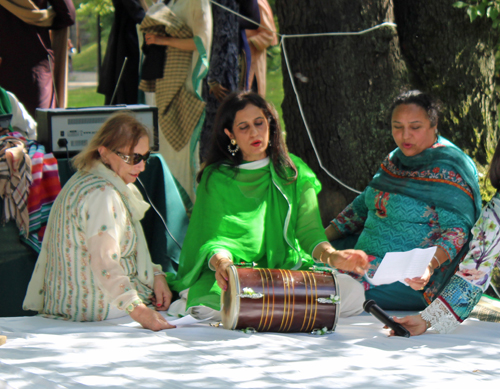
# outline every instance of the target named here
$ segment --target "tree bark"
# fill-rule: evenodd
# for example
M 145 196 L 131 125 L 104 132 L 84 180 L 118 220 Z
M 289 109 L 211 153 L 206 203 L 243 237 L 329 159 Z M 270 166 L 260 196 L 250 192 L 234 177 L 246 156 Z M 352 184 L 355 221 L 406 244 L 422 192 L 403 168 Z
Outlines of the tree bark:
M 412 77 L 412 86 L 428 92 L 442 100 L 442 113 L 438 127 L 441 134 L 455 143 L 478 163 L 482 165 L 489 163 L 488 150 L 493 151 L 498 138 L 497 129 L 497 98 L 494 79 L 495 61 L 494 47 L 498 39 L 498 33 L 492 29 L 490 20 L 478 17 L 472 24 L 464 10 L 451 7 L 455 0 L 437 1 L 419 1 L 394 0 L 396 20 L 401 44 L 401 49 Z
M 432 2 L 421 0 L 337 0 L 333 2 L 329 0 L 276 0 L 276 9 L 281 33 L 287 35 L 332 32 L 357 32 L 385 22 L 397 22 L 397 27 L 384 27 L 363 35 L 349 36 L 284 38 L 283 54 L 287 55 L 291 71 L 313 139 L 325 168 L 346 184 L 360 191 L 364 190 L 386 155 L 396 147 L 392 138 L 388 117 L 388 110 L 394 97 L 404 89 L 420 89 L 433 94 L 443 102 L 443 114 L 439 126 L 441 133 L 482 164 L 487 160 L 486 150 L 496 142 L 496 112 L 494 86 L 494 43 L 497 36 L 486 20 L 477 20 L 471 24 L 465 12 L 452 7 L 454 0 Z M 282 60 L 285 97 L 282 105 L 289 149 L 306 161 L 317 174 L 324 187 L 319 198 L 324 223 L 337 215 L 356 195 L 338 184 L 321 170 L 306 132 L 283 55 Z

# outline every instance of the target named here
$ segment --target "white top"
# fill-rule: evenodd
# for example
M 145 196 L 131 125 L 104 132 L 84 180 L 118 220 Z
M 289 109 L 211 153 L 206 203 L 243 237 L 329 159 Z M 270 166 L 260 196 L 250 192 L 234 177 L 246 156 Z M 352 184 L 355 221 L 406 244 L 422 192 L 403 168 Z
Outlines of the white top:
M 119 176 L 99 162 L 89 173 L 78 172 L 66 183 L 52 207 L 40 254 L 23 305 L 24 309 L 34 310 L 51 317 L 59 317 L 76 321 L 97 321 L 107 319 L 112 307 L 124 311 L 130 304 L 138 299 L 147 302 L 152 294 L 155 270 L 161 270 L 161 266 L 152 263 L 140 221 L 149 207 L 134 184 L 126 185 Z
M 12 114 L 11 125 L 13 129 L 19 131 L 29 139 L 32 140 L 37 140 L 37 124 L 27 111 L 21 102 L 17 98 L 15 95 L 7 91 L 7 94 L 9 98 L 12 109 Z

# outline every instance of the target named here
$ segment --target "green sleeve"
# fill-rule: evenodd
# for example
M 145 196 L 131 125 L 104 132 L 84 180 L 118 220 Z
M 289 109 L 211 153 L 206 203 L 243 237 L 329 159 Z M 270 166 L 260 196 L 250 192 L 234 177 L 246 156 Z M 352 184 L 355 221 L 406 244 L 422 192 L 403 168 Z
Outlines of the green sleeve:
M 317 197 L 315 189 L 311 183 L 305 183 L 302 191 L 300 195 L 300 200 L 298 209 L 298 213 L 296 235 L 303 250 L 312 256 L 312 253 L 314 249 L 319 243 L 327 241 L 327 238 L 321 221 Z

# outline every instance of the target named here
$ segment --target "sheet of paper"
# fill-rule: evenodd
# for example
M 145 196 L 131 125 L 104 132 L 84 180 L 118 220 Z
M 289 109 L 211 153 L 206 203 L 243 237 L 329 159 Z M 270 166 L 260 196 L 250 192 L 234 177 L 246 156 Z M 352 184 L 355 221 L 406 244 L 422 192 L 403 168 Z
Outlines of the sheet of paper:
M 426 268 L 432 259 L 436 251 L 437 247 L 436 246 L 425 249 L 416 249 L 405 252 L 391 252 L 386 254 L 374 275 L 373 278 L 366 277 L 369 282 L 373 285 L 389 284 L 394 282 L 399 281 L 407 285 L 404 281 L 405 278 L 411 278 L 418 277 L 424 274 Z
M 190 315 L 189 315 L 182 317 L 177 318 L 172 316 L 168 316 L 165 312 L 160 312 L 170 324 L 177 326 L 175 327 L 180 327 L 189 325 L 201 322 L 202 321 L 196 319 Z M 127 327 L 135 328 L 139 328 L 143 327 L 137 322 L 134 321 L 126 323 L 118 324 L 119 325 Z

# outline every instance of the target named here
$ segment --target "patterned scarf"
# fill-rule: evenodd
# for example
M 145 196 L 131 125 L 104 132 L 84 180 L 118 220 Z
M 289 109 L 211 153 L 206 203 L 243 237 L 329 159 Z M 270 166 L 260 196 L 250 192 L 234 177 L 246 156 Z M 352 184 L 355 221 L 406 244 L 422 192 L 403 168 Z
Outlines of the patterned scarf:
M 24 22 L 38 27 L 49 27 L 51 26 L 56 15 L 56 12 L 50 7 L 47 9 L 39 9 L 31 0 L 0 0 L 0 5 L 6 9 Z
M 29 214 L 27 206 L 28 202 L 29 188 L 32 182 L 31 167 L 31 160 L 27 154 L 26 141 L 24 138 L 10 135 L 0 137 L 0 195 L 4 200 L 4 211 L 1 217 L 2 223 L 6 223 L 12 219 L 15 220 L 19 229 L 24 236 L 28 236 L 29 230 Z

